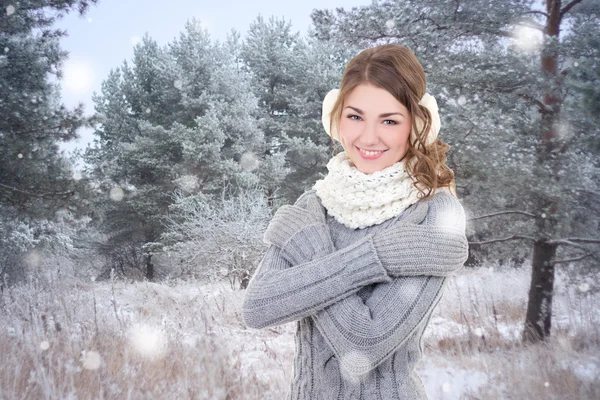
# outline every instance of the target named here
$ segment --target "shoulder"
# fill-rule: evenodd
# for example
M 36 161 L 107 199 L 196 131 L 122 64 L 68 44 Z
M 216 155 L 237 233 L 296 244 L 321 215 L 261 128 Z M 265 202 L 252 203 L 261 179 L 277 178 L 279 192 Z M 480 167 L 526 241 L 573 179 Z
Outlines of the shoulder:
M 445 220 L 457 222 L 465 222 L 465 211 L 459 199 L 444 187 L 442 190 L 438 189 L 432 197 L 426 200 L 428 204 L 428 218 L 429 220 L 441 218 Z
M 450 190 L 446 188 L 441 188 L 443 189 L 438 189 L 431 199 L 429 199 L 430 205 L 433 205 L 441 207 L 459 208 L 462 209 L 462 206 L 460 201 Z

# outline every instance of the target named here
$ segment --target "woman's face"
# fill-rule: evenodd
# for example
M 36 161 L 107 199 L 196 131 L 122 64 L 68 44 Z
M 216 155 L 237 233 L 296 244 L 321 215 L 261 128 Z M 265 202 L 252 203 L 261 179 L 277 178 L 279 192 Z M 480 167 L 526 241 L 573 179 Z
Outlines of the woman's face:
M 346 153 L 359 171 L 368 174 L 381 170 L 394 164 L 403 158 L 408 149 L 408 142 L 411 129 L 411 117 L 406 107 L 385 90 L 367 83 L 363 83 L 356 87 L 346 96 L 343 106 L 339 128 L 341 143 Z

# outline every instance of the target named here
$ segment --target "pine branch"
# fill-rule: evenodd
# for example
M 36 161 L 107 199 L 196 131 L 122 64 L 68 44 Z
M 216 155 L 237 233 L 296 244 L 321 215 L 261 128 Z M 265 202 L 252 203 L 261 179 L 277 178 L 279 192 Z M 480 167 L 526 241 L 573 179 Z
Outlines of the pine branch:
M 516 210 L 512 211 L 508 210 L 510 211 L 504 211 L 475 217 L 468 218 L 467 220 L 474 220 L 481 219 L 494 216 L 506 214 L 520 214 L 525 215 L 531 217 L 535 217 L 535 214 L 524 211 L 522 211 Z
M 511 240 L 519 240 L 523 239 L 532 241 L 532 242 L 536 240 L 533 237 L 517 235 L 514 235 L 509 237 L 503 238 L 493 239 L 485 241 L 475 242 L 468 242 L 470 246 L 471 245 L 477 245 L 493 243 L 499 242 L 503 242 Z

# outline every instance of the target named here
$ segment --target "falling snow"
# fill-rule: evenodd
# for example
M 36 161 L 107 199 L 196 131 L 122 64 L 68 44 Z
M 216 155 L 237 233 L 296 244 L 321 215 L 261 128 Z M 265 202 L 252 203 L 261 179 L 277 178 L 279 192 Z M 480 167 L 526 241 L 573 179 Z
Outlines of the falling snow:
M 175 180 L 174 183 L 178 185 L 181 188 L 189 192 L 193 192 L 199 188 L 199 181 L 197 176 L 191 175 L 185 175 Z
M 151 359 L 159 358 L 163 356 L 167 348 L 167 339 L 164 333 L 157 327 L 145 324 L 136 324 L 129 330 L 130 344 L 141 356 Z
M 258 157 L 254 154 L 249 152 L 245 152 L 241 157 L 240 162 L 242 168 L 246 171 L 251 172 L 257 169 L 259 165 L 259 161 Z
M 12 5 L 10 5 L 6 7 L 6 13 L 8 16 L 12 15 L 15 11 L 15 7 Z
M 84 351 L 82 355 L 82 362 L 83 368 L 87 369 L 88 370 L 95 370 L 99 368 L 101 364 L 101 358 L 99 353 L 95 351 Z
M 587 283 L 583 283 L 579 285 L 579 290 L 583 293 L 588 292 L 590 288 L 590 285 Z
M 24 260 L 25 262 L 29 267 L 34 268 L 39 266 L 42 260 L 42 253 L 38 250 L 34 248 L 25 254 Z
M 110 190 L 110 194 L 109 195 L 111 200 L 115 201 L 119 201 L 123 200 L 124 196 L 124 192 L 122 188 L 120 187 L 114 187 Z
M 515 39 L 518 48 L 523 51 L 530 52 L 539 50 L 542 44 L 542 33 L 537 29 L 532 28 L 526 26 L 518 25 L 513 28 L 514 30 L 513 38 Z

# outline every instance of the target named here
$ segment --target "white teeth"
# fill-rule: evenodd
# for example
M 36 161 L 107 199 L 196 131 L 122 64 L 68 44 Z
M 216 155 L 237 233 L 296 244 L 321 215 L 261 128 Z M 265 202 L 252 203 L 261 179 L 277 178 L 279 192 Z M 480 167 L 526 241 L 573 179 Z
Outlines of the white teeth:
M 384 151 L 367 151 L 360 149 L 360 151 L 364 154 L 368 156 L 373 156 L 381 153 Z

